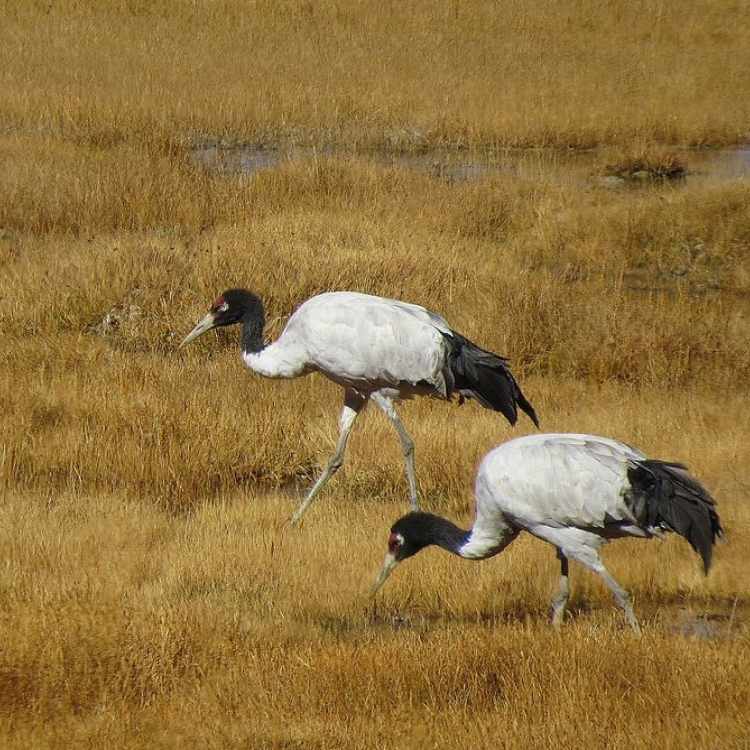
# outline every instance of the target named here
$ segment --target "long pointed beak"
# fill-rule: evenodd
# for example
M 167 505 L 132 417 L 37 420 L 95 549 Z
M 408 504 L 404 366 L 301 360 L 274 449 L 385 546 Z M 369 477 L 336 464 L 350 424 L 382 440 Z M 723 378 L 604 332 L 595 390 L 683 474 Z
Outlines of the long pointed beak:
M 207 331 L 215 327 L 216 326 L 213 313 L 208 313 L 194 328 L 184 339 L 179 346 L 180 349 Z
M 384 583 L 392 571 L 399 563 L 394 554 L 390 553 L 387 553 L 381 570 L 377 578 L 370 591 L 370 595 L 374 596 Z

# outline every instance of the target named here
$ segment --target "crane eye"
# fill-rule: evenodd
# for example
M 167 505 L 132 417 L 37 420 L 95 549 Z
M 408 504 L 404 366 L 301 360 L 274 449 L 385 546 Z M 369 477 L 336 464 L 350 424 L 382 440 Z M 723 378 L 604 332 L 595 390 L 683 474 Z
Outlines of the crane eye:
M 217 308 L 217 312 L 222 312 L 220 313 L 226 312 L 229 308 L 229 304 L 225 301 Z
M 395 533 L 391 533 L 389 538 L 388 545 L 389 552 L 394 553 L 402 546 L 404 542 L 404 538 L 401 534 Z

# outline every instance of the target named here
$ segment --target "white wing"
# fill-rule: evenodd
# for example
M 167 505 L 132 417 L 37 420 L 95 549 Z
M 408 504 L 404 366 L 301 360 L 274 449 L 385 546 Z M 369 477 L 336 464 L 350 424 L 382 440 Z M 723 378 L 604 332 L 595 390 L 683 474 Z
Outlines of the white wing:
M 382 298 L 382 301 L 389 303 L 391 305 L 400 309 L 419 320 L 432 326 L 445 334 L 453 336 L 453 332 L 446 320 L 441 316 L 421 306 L 396 300 Z
M 504 515 L 523 527 L 540 525 L 556 527 L 601 527 L 608 523 L 633 520 L 624 501 L 623 494 L 628 487 L 627 470 L 629 461 L 643 459 L 644 455 L 626 444 L 606 438 L 590 435 L 564 434 L 531 435 L 510 441 L 491 451 L 481 463 L 477 478 L 477 502 L 489 507 L 476 513 L 492 515 L 489 506 L 495 505 Z

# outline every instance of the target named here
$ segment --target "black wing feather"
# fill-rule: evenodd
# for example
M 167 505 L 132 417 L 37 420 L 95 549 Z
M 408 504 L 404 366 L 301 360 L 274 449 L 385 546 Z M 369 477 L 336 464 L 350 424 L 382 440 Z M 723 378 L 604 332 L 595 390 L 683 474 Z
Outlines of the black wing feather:
M 633 461 L 627 471 L 631 489 L 626 499 L 637 520 L 645 526 L 664 527 L 683 536 L 703 559 L 704 569 L 707 573 L 711 564 L 713 546 L 718 538 L 724 534 L 713 498 L 703 485 L 690 475 L 683 464 L 653 460 Z
M 449 366 L 453 380 L 453 389 L 474 396 L 483 406 L 501 412 L 513 426 L 517 420 L 517 408 L 520 407 L 538 428 L 539 422 L 534 409 L 522 392 L 507 364 L 507 359 L 501 356 L 480 348 L 456 332 L 446 336 L 450 346 Z

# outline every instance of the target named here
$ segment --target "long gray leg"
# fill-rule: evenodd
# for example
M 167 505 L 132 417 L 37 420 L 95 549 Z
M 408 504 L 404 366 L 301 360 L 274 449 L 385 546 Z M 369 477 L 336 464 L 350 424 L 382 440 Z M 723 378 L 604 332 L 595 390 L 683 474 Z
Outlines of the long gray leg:
M 398 415 L 391 399 L 378 392 L 374 392 L 371 396 L 371 398 L 390 420 L 393 424 L 397 431 L 401 442 L 410 492 L 410 499 L 412 510 L 418 511 L 420 507 L 418 499 L 417 490 L 414 461 L 414 443 L 405 428 Z
M 623 611 L 629 624 L 637 635 L 641 634 L 640 627 L 633 610 L 629 595 L 617 582 L 606 569 L 597 551 L 589 548 L 582 554 L 579 552 L 575 552 L 570 555 L 579 561 L 591 570 L 599 575 L 613 594 L 617 604 Z
M 553 626 L 558 627 L 562 624 L 569 595 L 569 566 L 568 559 L 559 547 L 556 553 L 561 565 L 561 575 L 559 583 L 558 591 L 552 601 L 552 622 Z
M 629 594 L 617 582 L 601 564 L 601 571 L 598 571 L 600 576 L 611 590 L 614 596 L 616 602 L 624 612 L 627 620 L 636 634 L 640 636 L 641 630 L 638 621 L 633 610 Z
M 342 465 L 349 435 L 357 417 L 367 404 L 367 399 L 354 391 L 347 389 L 345 393 L 345 399 L 339 422 L 340 431 L 336 449 L 326 468 L 317 480 L 295 512 L 291 520 L 291 525 L 297 525 L 315 498 L 331 477 Z

